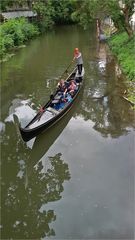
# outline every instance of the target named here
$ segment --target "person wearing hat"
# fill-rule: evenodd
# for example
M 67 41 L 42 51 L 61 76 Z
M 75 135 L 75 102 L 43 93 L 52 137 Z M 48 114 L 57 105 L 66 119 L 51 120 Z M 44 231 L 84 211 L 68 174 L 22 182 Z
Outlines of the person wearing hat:
M 78 48 L 75 48 L 74 51 L 74 55 L 73 62 L 75 59 L 77 64 L 78 70 L 78 72 L 80 76 L 81 76 L 83 64 L 83 61 L 81 51 L 80 53 Z

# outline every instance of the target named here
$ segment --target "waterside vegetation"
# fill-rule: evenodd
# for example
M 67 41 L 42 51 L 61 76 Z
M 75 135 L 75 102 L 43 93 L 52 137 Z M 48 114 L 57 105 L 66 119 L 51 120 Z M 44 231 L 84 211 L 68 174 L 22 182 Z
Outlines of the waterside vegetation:
M 129 39 L 129 38 L 126 32 L 119 32 L 119 33 L 112 35 L 110 39 L 109 38 L 108 43 L 111 49 L 112 53 L 116 56 L 119 63 L 121 67 L 122 72 L 124 73 L 129 81 L 128 82 L 129 87 L 128 88 L 128 92 L 126 92 L 124 98 L 130 101 L 132 105 L 135 105 L 135 44 L 134 46 L 135 40 L 135 35 L 131 36 L 133 37 Z
M 125 32 L 121 32 L 123 33 L 118 33 L 113 35 L 108 41 L 110 47 L 115 56 L 117 56 L 117 58 L 121 66 L 123 73 L 125 73 L 127 76 L 129 80 L 134 80 L 135 74 L 135 53 L 134 44 L 135 38 L 134 34 L 133 37 L 129 39 L 127 33 Z
M 12 19 L 6 22 L 0 26 L 0 54 L 1 60 L 6 59 L 10 56 L 10 52 L 17 47 L 21 46 L 27 41 L 30 39 L 31 39 L 39 34 L 39 32 L 38 28 L 34 25 L 30 23 L 24 18 L 19 18 L 21 19 Z

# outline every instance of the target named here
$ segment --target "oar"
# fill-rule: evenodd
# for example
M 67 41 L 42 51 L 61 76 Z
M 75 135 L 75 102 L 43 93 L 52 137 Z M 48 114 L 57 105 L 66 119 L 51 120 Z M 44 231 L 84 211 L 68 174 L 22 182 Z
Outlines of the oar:
M 63 76 L 67 71 L 72 64 L 73 62 L 72 60 L 68 66 L 59 79 L 62 79 Z
M 42 106 L 41 106 L 39 110 L 40 118 L 39 117 L 39 121 L 42 115 L 45 111 L 49 104 L 47 104 L 47 107 L 46 105 L 44 109 Z M 73 59 L 68 66 L 59 79 L 59 80 L 62 79 L 63 76 L 67 71 L 72 64 L 73 63 Z M 50 95 L 50 99 L 49 103 L 50 103 L 54 96 L 56 92 L 56 89 L 54 93 Z
M 63 76 L 67 71 L 72 64 L 73 62 L 73 60 L 72 60 L 66 69 L 63 73 L 59 78 L 59 82 L 61 80 Z M 54 96 L 55 95 L 57 90 L 55 90 L 54 93 L 53 92 L 50 96 L 50 100 L 52 100 Z M 65 80 L 66 82 L 67 77 Z

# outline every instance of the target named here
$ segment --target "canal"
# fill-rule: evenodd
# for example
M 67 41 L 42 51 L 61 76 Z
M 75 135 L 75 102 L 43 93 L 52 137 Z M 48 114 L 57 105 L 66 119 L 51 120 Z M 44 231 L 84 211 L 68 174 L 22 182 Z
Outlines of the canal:
M 2 64 L 1 101 L 1 120 L 0 124 L 1 140 L 1 239 L 55 239 L 59 240 L 68 239 L 133 239 L 134 231 L 134 118 L 132 107 L 120 96 L 128 89 L 125 77 L 121 74 L 117 63 L 108 50 L 107 45 L 98 43 L 93 25 L 87 32 L 76 26 L 62 26 L 28 43 L 27 47 L 19 50 L 8 62 Z M 60 77 L 73 58 L 73 49 L 78 46 L 83 55 L 85 71 L 85 81 L 83 89 L 71 112 L 66 116 L 53 128 L 27 143 L 22 142 L 13 119 L 13 112 L 17 115 L 23 127 L 30 120 L 40 106 L 45 103 L 55 87 Z

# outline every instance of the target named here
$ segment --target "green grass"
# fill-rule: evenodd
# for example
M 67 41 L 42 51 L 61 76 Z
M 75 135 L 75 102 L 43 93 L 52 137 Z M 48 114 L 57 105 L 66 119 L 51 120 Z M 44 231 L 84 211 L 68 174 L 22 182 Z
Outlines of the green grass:
M 129 85 L 127 97 L 129 100 L 135 104 L 135 34 L 130 40 L 126 32 L 122 32 L 124 33 L 119 33 L 112 36 L 108 41 L 110 47 L 112 51 L 117 58 L 123 72 L 127 77 L 128 82 L 129 80 Z
M 110 47 L 115 56 L 116 55 L 119 62 L 121 66 L 123 73 L 125 73 L 128 79 L 134 81 L 135 79 L 135 34 L 130 40 L 128 36 L 124 31 L 123 33 L 121 33 L 114 35 L 110 38 L 108 42 Z

